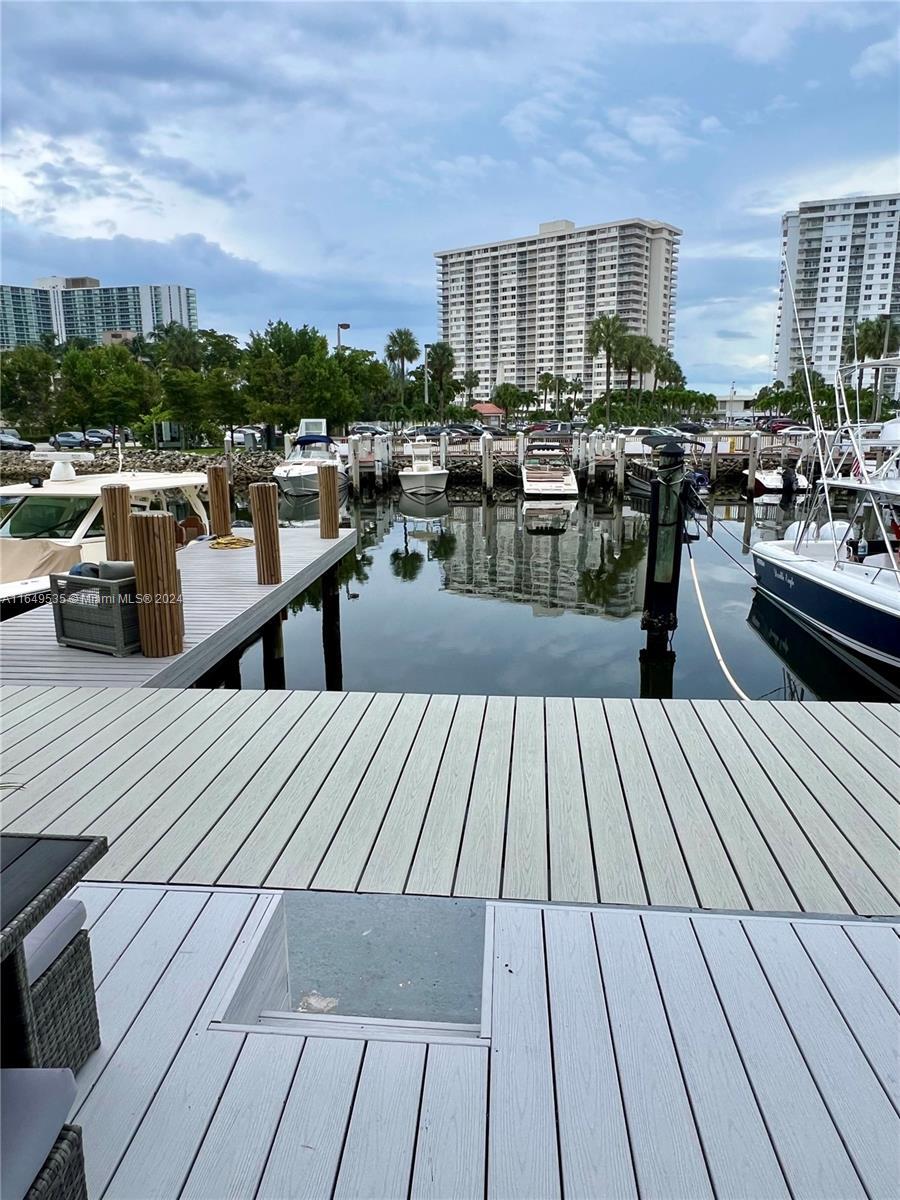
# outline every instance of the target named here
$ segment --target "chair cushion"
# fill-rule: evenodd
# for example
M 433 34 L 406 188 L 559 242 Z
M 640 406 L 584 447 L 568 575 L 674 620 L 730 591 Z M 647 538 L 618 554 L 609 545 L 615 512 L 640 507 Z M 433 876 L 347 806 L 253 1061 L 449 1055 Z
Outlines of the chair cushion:
M 134 578 L 135 574 L 134 562 L 125 560 L 104 560 L 99 563 L 99 576 L 100 580 L 116 581 Z
M 86 919 L 86 909 L 82 902 L 67 896 L 56 905 L 26 937 L 24 943 L 26 965 L 29 981 L 33 984 L 56 959 L 82 928 Z
M 76 1097 L 75 1079 L 72 1070 L 25 1068 L 0 1070 L 0 1143 L 4 1149 L 0 1161 L 0 1194 L 4 1200 L 23 1200 L 58 1137 Z

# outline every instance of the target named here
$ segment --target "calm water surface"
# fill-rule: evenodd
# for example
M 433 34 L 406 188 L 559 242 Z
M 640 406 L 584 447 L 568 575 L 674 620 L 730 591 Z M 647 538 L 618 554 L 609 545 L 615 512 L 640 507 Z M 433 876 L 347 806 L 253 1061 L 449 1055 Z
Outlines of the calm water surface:
M 350 508 L 344 516 L 359 529 L 360 547 L 340 564 L 343 686 L 346 690 L 617 697 L 670 694 L 682 698 L 735 698 L 713 655 L 698 607 L 685 554 L 682 565 L 678 628 L 671 643 L 676 656 L 671 678 L 641 670 L 640 653 L 647 639 L 640 627 L 646 564 L 648 518 L 639 501 L 581 501 L 570 515 L 548 519 L 514 496 L 491 505 L 450 495 L 425 509 L 405 497 L 386 495 Z M 702 536 L 692 546 L 706 607 L 723 655 L 740 686 L 753 698 L 883 699 L 899 697 L 864 668 L 858 671 L 753 591 L 751 558 L 742 552 L 745 505 L 715 503 L 716 525 L 702 514 L 688 529 Z M 296 599 L 284 627 L 286 685 L 291 689 L 324 688 L 320 589 L 318 584 Z M 792 517 L 773 503 L 754 506 L 752 539 L 779 537 Z M 262 657 L 259 643 L 246 650 L 241 665 L 243 687 L 262 687 Z M 281 517 L 292 522 L 318 521 L 317 506 L 284 505 Z

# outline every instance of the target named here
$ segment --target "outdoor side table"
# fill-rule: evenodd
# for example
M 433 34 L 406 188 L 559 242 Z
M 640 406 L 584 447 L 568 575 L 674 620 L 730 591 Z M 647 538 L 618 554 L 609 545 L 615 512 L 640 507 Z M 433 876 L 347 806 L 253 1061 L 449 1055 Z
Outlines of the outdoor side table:
M 0 838 L 0 1001 L 2 1016 L 0 1059 L 4 1067 L 40 1066 L 37 1039 L 23 944 L 26 936 L 107 851 L 106 837 L 35 836 L 2 834 Z

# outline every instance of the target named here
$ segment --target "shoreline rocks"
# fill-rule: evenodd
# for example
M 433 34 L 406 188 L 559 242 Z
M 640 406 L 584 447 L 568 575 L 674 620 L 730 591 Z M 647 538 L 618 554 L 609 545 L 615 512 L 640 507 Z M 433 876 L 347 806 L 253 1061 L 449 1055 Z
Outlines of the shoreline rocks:
M 206 471 L 210 465 L 225 465 L 225 454 L 198 455 L 166 450 L 127 449 L 123 453 L 124 470 L 148 472 L 167 472 Z M 238 452 L 232 455 L 234 483 L 238 486 L 271 479 L 274 468 L 284 460 L 279 452 L 259 451 Z M 4 451 L 0 457 L 0 477 L 3 483 L 26 482 L 33 477 L 49 478 L 52 464 L 32 460 L 28 452 Z M 94 452 L 93 462 L 73 464 L 77 475 L 109 473 L 117 471 L 119 462 L 118 454 L 109 449 Z

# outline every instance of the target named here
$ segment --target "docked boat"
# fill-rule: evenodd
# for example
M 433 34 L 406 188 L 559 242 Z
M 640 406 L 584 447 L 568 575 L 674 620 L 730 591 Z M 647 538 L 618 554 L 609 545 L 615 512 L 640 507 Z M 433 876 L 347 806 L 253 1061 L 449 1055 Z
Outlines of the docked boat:
M 293 439 L 290 453 L 284 462 L 274 469 L 273 475 L 280 488 L 288 495 L 309 497 L 318 495 L 319 489 L 318 469 L 320 465 L 329 464 L 336 466 L 339 496 L 345 495 L 349 487 L 348 470 L 340 455 L 337 445 L 326 433 L 301 433 Z
M 37 602 L 49 592 L 49 574 L 67 571 L 79 562 L 101 562 L 106 556 L 101 488 L 108 484 L 125 484 L 130 488 L 132 512 L 184 509 L 190 510 L 177 526 L 183 539 L 209 530 L 207 515 L 199 496 L 207 481 L 203 472 L 118 472 L 76 475 L 72 463 L 93 460 L 92 454 L 34 452 L 35 460 L 53 462 L 50 479 L 0 486 L 0 500 L 11 501 L 0 519 L 0 598 L 7 613 L 20 605 Z
M 807 492 L 809 488 L 808 478 L 802 473 L 791 467 L 780 467 L 768 470 L 757 470 L 754 482 L 754 496 L 759 497 L 774 493 L 783 493 L 787 488 L 788 492 Z M 746 468 L 741 474 L 748 476 Z
M 557 499 L 525 500 L 522 507 L 524 529 L 529 535 L 558 536 L 564 533 L 569 525 L 570 519 L 577 509 L 578 503 L 576 499 Z
M 522 467 L 523 490 L 525 497 L 551 497 L 555 498 L 578 497 L 578 484 L 568 453 L 562 445 L 553 442 L 531 441 L 526 445 Z
M 788 528 L 784 539 L 756 542 L 751 548 L 758 588 L 784 606 L 799 619 L 858 654 L 894 668 L 900 666 L 900 479 L 896 476 L 900 446 L 873 472 L 854 432 L 849 433 L 853 462 L 849 474 L 838 474 L 830 455 L 825 452 L 825 436 L 817 438 L 821 479 L 806 517 Z M 850 424 L 841 373 L 857 369 L 853 366 L 837 371 L 835 387 L 839 426 Z M 849 496 L 847 520 L 835 520 L 834 511 Z M 821 434 L 821 420 L 814 410 L 813 417 Z
M 405 449 L 410 457 L 410 465 L 399 470 L 398 477 L 402 491 L 409 496 L 422 498 L 435 497 L 443 494 L 446 490 L 450 471 L 441 467 L 435 460 L 435 448 L 422 436 L 414 442 L 408 443 Z

